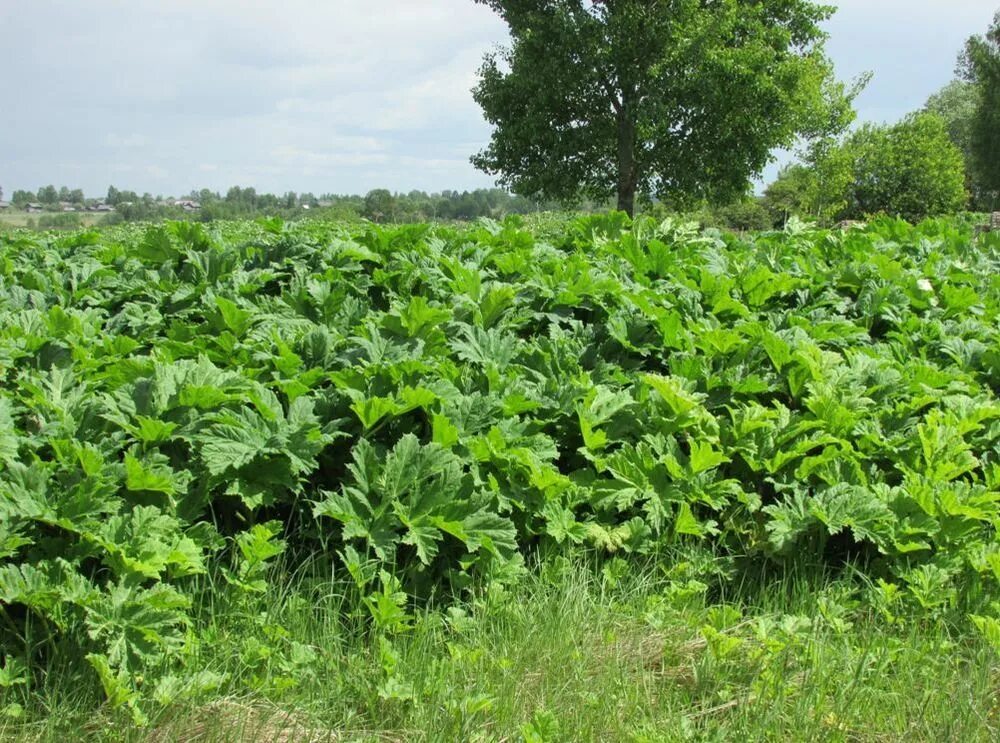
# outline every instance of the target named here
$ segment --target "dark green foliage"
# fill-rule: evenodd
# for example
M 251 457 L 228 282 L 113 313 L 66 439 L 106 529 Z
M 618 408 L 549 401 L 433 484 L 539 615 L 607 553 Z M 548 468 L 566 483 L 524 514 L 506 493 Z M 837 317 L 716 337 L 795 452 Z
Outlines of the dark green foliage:
M 265 592 L 267 565 L 283 552 L 352 576 L 370 622 L 387 634 L 406 630 L 410 599 L 462 595 L 474 585 L 504 584 L 535 551 L 578 545 L 601 554 L 639 555 L 695 544 L 762 563 L 853 564 L 914 610 L 933 612 L 994 590 L 1000 574 L 1000 467 L 998 289 L 1000 242 L 989 236 L 973 246 L 968 228 L 940 220 L 916 227 L 888 219 L 845 235 L 806 230 L 799 223 L 746 240 L 618 214 L 575 219 L 556 230 L 529 231 L 514 220 L 460 230 L 419 225 L 390 229 L 269 221 L 221 225 L 216 231 L 185 223 L 41 237 L 0 237 L 0 648 L 30 669 L 43 662 L 55 637 L 86 652 L 111 701 L 142 717 L 138 678 L 178 664 L 188 643 L 195 578 L 217 564 L 235 591 Z
M 814 174 L 806 164 L 794 163 L 782 168 L 774 181 L 768 184 L 764 192 L 763 205 L 777 223 L 783 225 L 793 216 L 806 217 L 815 216 L 815 206 L 812 202 L 811 194 L 815 181 Z
M 724 224 L 732 228 L 743 232 L 764 230 L 772 228 L 776 221 L 765 205 L 760 199 L 748 198 L 714 209 L 717 217 Z M 783 220 L 778 224 L 784 224 Z
M 991 208 L 1000 205 L 1000 10 L 984 36 L 970 38 L 965 50 L 963 65 L 967 78 L 973 82 L 979 93 L 976 110 L 971 125 L 971 138 L 972 164 L 979 184 L 989 202 Z
M 656 196 L 673 204 L 690 199 L 729 200 L 746 192 L 749 178 L 763 170 L 774 148 L 793 144 L 797 137 L 839 130 L 850 121 L 850 94 L 832 79 L 831 66 L 824 54 L 821 26 L 833 9 L 804 0 L 738 0 L 721 4 L 689 0 L 597 2 L 578 0 L 477 0 L 498 12 L 511 30 L 512 46 L 486 58 L 474 96 L 495 129 L 490 145 L 472 161 L 520 193 L 570 200 L 582 193 L 599 199 L 617 195 L 619 209 L 632 214 L 636 196 Z
M 396 201 L 392 193 L 386 189 L 376 189 L 371 191 L 365 196 L 364 205 L 363 216 L 375 222 L 395 222 Z

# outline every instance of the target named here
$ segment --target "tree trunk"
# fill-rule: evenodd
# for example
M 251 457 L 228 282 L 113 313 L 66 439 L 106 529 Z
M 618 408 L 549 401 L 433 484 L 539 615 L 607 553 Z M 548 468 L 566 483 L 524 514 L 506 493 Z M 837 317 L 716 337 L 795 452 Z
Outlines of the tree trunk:
M 637 186 L 637 165 L 635 160 L 636 124 L 631 118 L 631 107 L 626 103 L 618 114 L 618 177 L 617 182 L 618 210 L 626 212 L 630 218 L 634 216 L 634 205 Z
M 636 187 L 634 182 L 622 183 L 620 180 L 618 188 L 618 201 L 617 210 L 627 213 L 630 218 L 634 217 L 634 207 Z

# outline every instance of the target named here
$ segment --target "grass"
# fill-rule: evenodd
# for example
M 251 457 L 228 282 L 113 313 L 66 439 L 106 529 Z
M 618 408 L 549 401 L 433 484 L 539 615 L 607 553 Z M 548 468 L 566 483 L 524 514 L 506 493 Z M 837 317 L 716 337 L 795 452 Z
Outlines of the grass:
M 39 219 L 43 217 L 53 217 L 62 215 L 62 212 L 47 212 L 30 214 L 21 209 L 10 208 L 0 211 L 0 229 L 5 228 L 9 229 L 24 228 L 30 224 L 38 224 Z M 70 212 L 65 213 L 79 218 L 79 227 L 87 228 L 99 225 L 107 213 L 87 212 Z
M 849 581 L 787 575 L 748 582 L 733 595 L 708 598 L 700 583 L 654 566 L 632 573 L 616 562 L 601 570 L 557 557 L 505 590 L 492 590 L 465 605 L 413 615 L 409 632 L 372 634 L 349 585 L 314 574 L 287 576 L 264 596 L 248 596 L 226 589 L 205 590 L 196 637 L 185 658 L 188 682 L 200 671 L 200 691 L 179 684 L 144 729 L 133 726 L 122 711 L 100 706 L 102 694 L 87 666 L 72 658 L 53 659 L 40 689 L 6 696 L 17 716 L 0 718 L 0 738 L 13 740 L 214 741 L 472 740 L 703 741 L 758 740 L 869 741 L 993 741 L 1000 736 L 1000 665 L 994 652 L 955 617 L 893 622 L 867 604 L 863 587 Z

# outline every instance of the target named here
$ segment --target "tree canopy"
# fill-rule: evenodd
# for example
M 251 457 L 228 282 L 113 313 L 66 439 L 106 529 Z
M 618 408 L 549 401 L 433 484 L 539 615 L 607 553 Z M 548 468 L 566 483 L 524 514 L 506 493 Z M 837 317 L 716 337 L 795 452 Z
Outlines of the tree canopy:
M 395 199 L 393 195 L 389 190 L 383 188 L 369 191 L 364 200 L 364 205 L 363 212 L 364 216 L 376 222 L 387 221 L 392 221 L 395 210 Z
M 497 11 L 510 28 L 511 46 L 486 56 L 473 94 L 495 131 L 489 144 L 472 162 L 519 193 L 569 200 L 582 193 L 595 198 L 617 195 L 619 208 L 632 214 L 637 193 L 680 202 L 695 198 L 724 199 L 746 192 L 749 179 L 765 167 L 774 148 L 793 144 L 800 135 L 811 136 L 842 130 L 853 117 L 848 90 L 834 80 L 820 25 L 834 9 L 805 0 L 731 0 L 716 3 L 688 0 L 475 0 Z

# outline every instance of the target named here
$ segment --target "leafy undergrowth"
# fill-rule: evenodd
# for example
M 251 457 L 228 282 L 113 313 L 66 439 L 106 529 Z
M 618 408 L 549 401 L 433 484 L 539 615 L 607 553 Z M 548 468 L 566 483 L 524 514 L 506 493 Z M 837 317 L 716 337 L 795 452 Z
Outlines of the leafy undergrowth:
M 52 668 L 41 700 L 25 701 L 22 719 L 0 719 L 0 736 L 20 740 L 147 741 L 324 741 L 521 740 L 536 743 L 562 741 L 804 740 L 831 741 L 993 741 L 1000 732 L 1000 660 L 980 636 L 958 631 L 948 619 L 890 622 L 876 609 L 865 583 L 788 575 L 748 581 L 730 595 L 709 597 L 687 577 L 692 565 L 674 558 L 670 572 L 651 565 L 635 570 L 619 559 L 597 569 L 555 557 L 514 584 L 485 592 L 477 600 L 414 616 L 409 629 L 393 634 L 372 634 L 350 619 L 354 586 L 310 573 L 275 578 L 285 590 L 253 598 L 223 587 L 198 607 L 198 642 L 188 649 L 189 677 L 161 686 L 154 696 L 162 702 L 143 729 L 109 708 L 95 714 L 102 690 L 73 664 Z
M 704 548 L 739 569 L 851 569 L 868 581 L 867 596 L 885 622 L 946 617 L 999 646 L 1000 488 L 1000 239 L 945 219 L 913 226 L 885 219 L 860 230 L 832 233 L 801 225 L 745 238 L 611 214 L 528 230 L 515 220 L 463 228 L 416 226 L 391 228 L 269 221 L 205 227 L 183 223 L 44 236 L 0 235 L 0 694 L 33 696 L 60 663 L 75 659 L 82 689 L 98 679 L 110 706 L 142 724 L 193 686 L 207 690 L 224 683 L 191 659 L 213 636 L 198 607 L 234 594 L 247 602 L 285 587 L 267 579 L 274 560 L 317 566 L 353 587 L 349 616 L 377 638 L 414 637 L 415 615 L 519 584 L 528 560 L 557 551 L 586 550 L 639 563 L 666 550 Z M 243 653 L 248 667 L 294 641 L 289 663 L 311 664 L 314 643 L 284 637 L 276 624 Z M 740 704 L 720 694 L 688 699 L 709 718 L 766 709 L 750 684 Z M 728 574 L 692 575 L 687 589 L 734 590 Z M 386 700 L 417 693 L 403 680 L 386 679 Z

